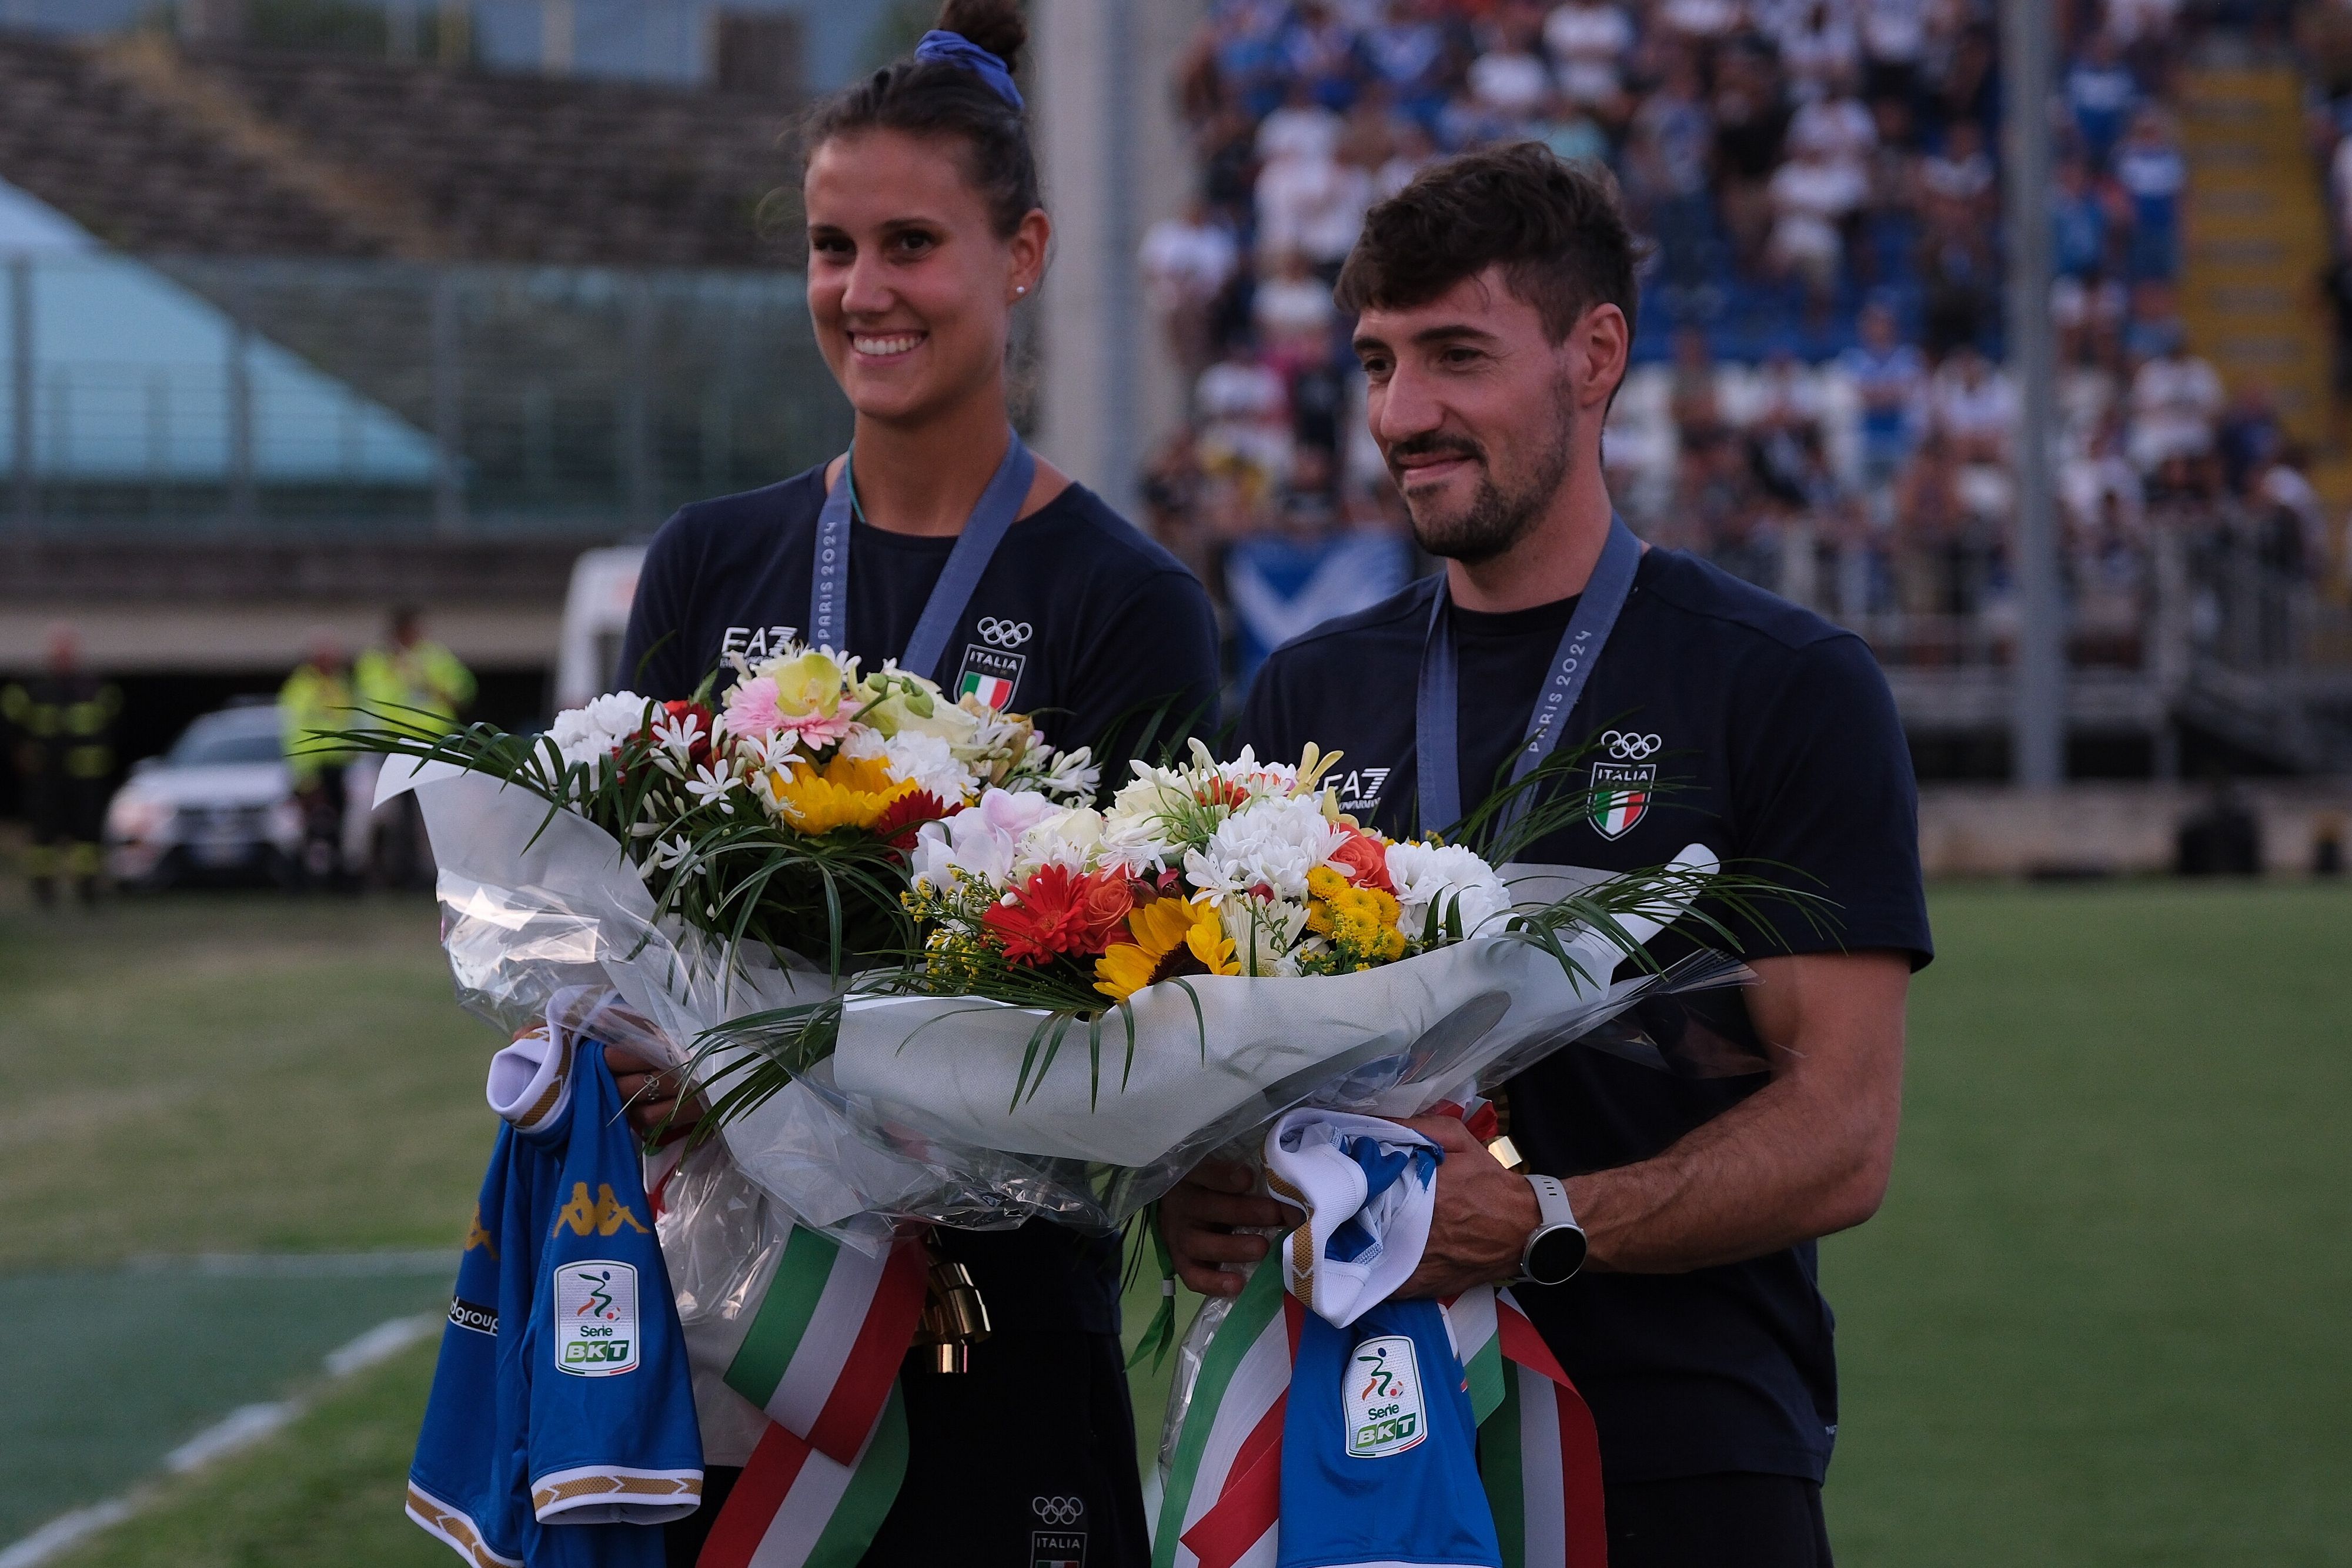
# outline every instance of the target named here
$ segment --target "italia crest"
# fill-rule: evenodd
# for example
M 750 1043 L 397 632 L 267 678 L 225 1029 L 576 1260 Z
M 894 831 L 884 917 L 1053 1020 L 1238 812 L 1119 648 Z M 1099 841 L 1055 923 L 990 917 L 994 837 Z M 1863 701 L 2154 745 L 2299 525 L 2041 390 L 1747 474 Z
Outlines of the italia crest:
M 1637 734 L 1613 730 L 1603 732 L 1599 743 L 1606 759 L 1592 764 L 1591 821 L 1601 836 L 1612 841 L 1622 837 L 1642 820 L 1654 794 L 1657 765 L 1650 760 L 1664 746 L 1656 734 Z

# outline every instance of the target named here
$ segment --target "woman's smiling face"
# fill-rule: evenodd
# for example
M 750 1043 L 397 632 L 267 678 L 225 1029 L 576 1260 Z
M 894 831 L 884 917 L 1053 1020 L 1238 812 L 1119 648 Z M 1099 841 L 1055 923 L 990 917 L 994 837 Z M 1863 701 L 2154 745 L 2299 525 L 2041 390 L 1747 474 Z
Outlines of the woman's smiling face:
M 955 139 L 919 137 L 891 130 L 866 130 L 829 138 L 812 156 L 803 183 L 810 247 L 806 292 L 818 344 L 839 384 L 861 417 L 919 424 L 1002 378 L 1011 306 L 1041 273 L 1049 229 L 1043 212 L 1030 212 L 1009 239 L 994 231 L 985 196 L 971 183 Z

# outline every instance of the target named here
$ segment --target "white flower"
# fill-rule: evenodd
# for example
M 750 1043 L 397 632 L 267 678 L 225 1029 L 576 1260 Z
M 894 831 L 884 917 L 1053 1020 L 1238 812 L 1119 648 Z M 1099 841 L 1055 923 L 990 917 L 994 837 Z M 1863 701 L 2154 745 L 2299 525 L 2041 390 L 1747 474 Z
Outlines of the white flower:
M 1318 800 L 1274 797 L 1253 801 L 1222 821 L 1201 848 L 1185 852 L 1183 866 L 1186 880 L 1222 909 L 1229 900 L 1264 890 L 1281 899 L 1305 901 L 1307 873 L 1328 862 L 1345 836 L 1323 817 Z
M 567 763 L 597 763 L 610 757 L 620 745 L 645 730 L 651 700 L 625 691 L 596 697 L 583 708 L 568 709 L 557 715 L 547 734 Z
M 1080 807 L 1059 810 L 1041 818 L 1022 834 L 1014 853 L 1013 875 L 1021 880 L 1046 864 L 1058 864 L 1074 873 L 1083 873 L 1092 867 L 1101 841 L 1102 821 L 1100 814 L 1090 808 Z
M 893 779 L 910 781 L 945 804 L 952 805 L 968 800 L 977 781 L 956 758 L 954 750 L 945 738 L 914 730 L 906 730 L 882 743 L 881 747 Z
M 694 777 L 685 781 L 684 788 L 698 806 L 718 804 L 723 814 L 733 815 L 734 805 L 724 798 L 734 789 L 735 781 L 730 774 L 710 764 L 705 764 L 697 769 Z
M 648 857 L 649 864 L 656 870 L 667 871 L 683 862 L 691 852 L 691 847 L 686 836 L 681 833 L 670 839 L 660 841 L 653 845 Z
M 682 758 L 689 754 L 696 743 L 708 738 L 701 717 L 691 711 L 674 716 L 665 712 L 656 712 L 651 735 L 656 743 Z
M 1068 751 L 1051 753 L 1045 771 L 1038 777 L 1036 788 L 1044 792 L 1076 801 L 1083 801 L 1092 798 L 1099 787 L 1101 769 L 1092 761 L 1090 747 L 1080 747 Z
M 1402 911 L 1400 926 L 1410 936 L 1418 939 L 1434 906 L 1441 930 L 1449 923 L 1448 905 L 1457 908 L 1461 929 L 1466 936 L 1510 909 L 1511 897 L 1494 868 L 1473 852 L 1461 846 L 1434 846 L 1415 842 L 1396 842 L 1386 851 L 1387 868 Z

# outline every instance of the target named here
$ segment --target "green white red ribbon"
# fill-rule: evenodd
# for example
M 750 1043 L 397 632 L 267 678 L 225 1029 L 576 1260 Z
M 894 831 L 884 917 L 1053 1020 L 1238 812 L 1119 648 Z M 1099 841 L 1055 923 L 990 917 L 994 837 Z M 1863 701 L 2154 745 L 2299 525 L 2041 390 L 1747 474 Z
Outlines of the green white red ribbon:
M 878 1260 L 842 1246 L 813 1231 L 794 1226 L 745 1335 L 725 1373 L 726 1383 L 772 1418 L 717 1520 L 698 1561 L 700 1568 L 844 1568 L 861 1558 L 898 1492 L 907 1463 L 906 1423 L 896 1379 L 919 1321 L 925 1295 L 926 1257 L 920 1240 L 905 1235 Z
M 1283 1416 L 1303 1308 L 1282 1290 L 1280 1270 L 1263 1266 L 1253 1276 L 1208 1343 L 1173 1454 L 1154 1540 L 1152 1568 L 1273 1568 L 1278 1545 Z M 1446 1304 L 1447 1317 L 1479 1427 L 1479 1459 L 1507 1568 L 1605 1568 L 1607 1553 L 1598 1440 L 1589 1411 L 1534 1327 L 1507 1291 L 1480 1287 Z

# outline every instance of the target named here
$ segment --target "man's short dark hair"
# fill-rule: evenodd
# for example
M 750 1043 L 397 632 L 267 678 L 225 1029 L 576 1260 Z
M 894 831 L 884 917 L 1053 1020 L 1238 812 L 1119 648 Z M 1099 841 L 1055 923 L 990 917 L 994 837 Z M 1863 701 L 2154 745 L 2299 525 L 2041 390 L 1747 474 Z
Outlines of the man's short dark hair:
M 1499 264 L 1512 294 L 1537 308 L 1549 340 L 1560 343 L 1588 308 L 1613 303 L 1624 313 L 1630 332 L 1638 307 L 1637 267 L 1641 249 L 1622 212 L 1613 181 L 1604 170 L 1562 160 L 1541 144 L 1529 141 L 1467 152 L 1432 163 L 1396 195 L 1373 206 L 1337 281 L 1335 298 L 1340 308 L 1353 315 L 1370 308 L 1408 308 L 1434 299 L 1465 279 Z

